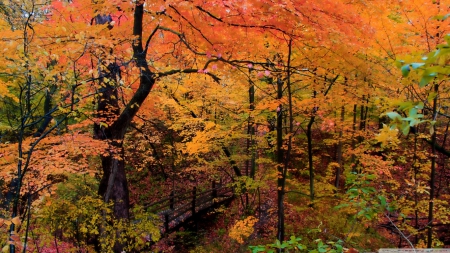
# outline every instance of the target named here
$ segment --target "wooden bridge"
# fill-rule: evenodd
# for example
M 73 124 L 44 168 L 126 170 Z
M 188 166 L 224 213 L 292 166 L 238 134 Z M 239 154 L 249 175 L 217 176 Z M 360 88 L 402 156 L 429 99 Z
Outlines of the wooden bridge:
M 190 190 L 176 194 L 172 191 L 169 196 L 158 201 L 144 206 L 146 210 L 156 213 L 160 216 L 163 222 L 163 225 L 160 230 L 162 235 L 175 231 L 184 225 L 188 222 L 193 221 L 200 215 L 213 208 L 217 207 L 230 201 L 234 196 L 233 189 L 213 181 L 211 189 L 202 191 L 198 191 L 196 186 Z

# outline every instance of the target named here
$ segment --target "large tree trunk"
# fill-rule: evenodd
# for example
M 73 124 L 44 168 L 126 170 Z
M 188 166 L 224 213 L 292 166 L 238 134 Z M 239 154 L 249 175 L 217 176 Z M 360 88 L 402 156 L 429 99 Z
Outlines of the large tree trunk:
M 129 216 L 128 208 L 129 208 L 128 188 L 125 173 L 125 166 L 123 158 L 123 151 L 122 146 L 125 129 L 128 125 L 117 126 L 113 123 L 117 120 L 120 115 L 120 110 L 118 102 L 118 93 L 116 85 L 117 78 L 119 77 L 119 67 L 115 64 L 109 64 L 107 73 L 102 71 L 99 75 L 108 76 L 110 81 L 106 82 L 101 81 L 101 92 L 98 98 L 97 111 L 97 118 L 98 122 L 94 125 L 94 138 L 107 141 L 109 144 L 108 149 L 109 153 L 101 156 L 102 163 L 103 175 L 100 184 L 99 191 L 99 195 L 102 196 L 105 202 L 113 201 L 114 205 L 114 217 L 120 219 L 124 218 L 128 220 Z
M 121 112 L 117 101 L 118 95 L 117 89 L 110 83 L 104 83 L 98 101 L 97 115 L 100 119 L 100 122 L 94 126 L 94 136 L 98 139 L 109 140 L 109 154 L 102 157 L 102 161 L 103 175 L 100 183 L 99 194 L 107 202 L 111 201 L 114 203 L 113 210 L 113 214 L 116 219 L 129 219 L 129 194 L 126 176 L 125 165 L 123 158 L 123 140 L 127 129 L 140 107 L 147 97 L 151 90 L 155 82 L 155 78 L 148 65 L 146 59 L 147 50 L 143 48 L 142 37 L 144 6 L 136 3 L 135 7 L 133 33 L 136 36 L 133 42 L 133 58 L 136 65 L 141 71 L 139 80 L 140 84 L 139 87 L 129 102 Z M 110 80 L 116 80 L 119 75 L 119 69 L 117 65 L 113 64 L 108 67 L 109 74 L 107 73 Z M 114 248 L 114 252 L 122 252 L 124 245 L 116 241 Z M 158 27 L 156 27 L 153 34 L 157 31 Z M 120 231 L 117 231 L 117 235 L 120 236 Z
M 129 194 L 126 176 L 124 160 L 119 158 L 114 155 L 102 157 L 103 176 L 100 183 L 99 191 L 99 195 L 104 197 L 105 202 L 113 201 L 114 205 L 114 214 L 116 218 L 122 218 L 129 219 Z M 119 153 L 122 155 L 123 151 Z
M 111 200 L 113 204 L 113 213 L 115 219 L 129 219 L 129 196 L 125 168 L 125 163 L 123 159 L 123 149 L 122 147 L 124 130 L 121 128 L 126 128 L 126 126 L 114 127 L 113 122 L 120 116 L 120 110 L 117 99 L 118 95 L 115 79 L 119 77 L 118 68 L 116 64 L 111 64 L 108 69 L 108 73 L 101 72 L 100 75 L 111 77 L 111 81 L 107 83 L 102 82 L 101 92 L 98 98 L 97 111 L 97 118 L 98 122 L 94 125 L 94 138 L 102 140 L 108 141 L 108 154 L 101 156 L 103 174 L 101 179 L 98 193 L 107 204 Z M 124 246 L 116 241 L 114 248 L 114 252 L 121 252 Z M 120 237 L 120 231 L 116 231 L 117 237 Z

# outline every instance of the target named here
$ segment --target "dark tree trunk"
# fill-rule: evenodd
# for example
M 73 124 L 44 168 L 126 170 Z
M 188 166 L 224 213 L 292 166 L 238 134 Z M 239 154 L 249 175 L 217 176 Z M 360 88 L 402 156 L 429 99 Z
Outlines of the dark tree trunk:
M 126 176 L 124 159 L 118 158 L 123 156 L 123 152 L 119 152 L 115 155 L 113 154 L 102 158 L 103 176 L 100 183 L 99 191 L 99 195 L 104 197 L 105 202 L 113 201 L 114 205 L 114 214 L 115 218 L 122 218 L 129 219 L 129 194 Z M 115 148 L 122 148 L 118 147 L 112 146 Z
M 283 140 L 281 131 L 283 126 L 282 123 L 283 112 L 282 111 L 282 105 L 280 104 L 280 109 L 277 115 L 277 149 L 278 175 L 278 202 L 279 222 L 278 240 L 283 242 L 285 233 L 285 227 L 284 220 L 285 222 L 284 211 L 284 202 L 286 179 L 287 173 L 290 163 L 291 154 L 292 148 L 292 134 L 294 134 L 293 123 L 293 105 L 292 100 L 291 79 L 291 73 L 290 69 L 291 65 L 292 47 L 292 40 L 289 40 L 288 49 L 287 74 L 286 84 L 288 93 L 288 105 L 287 116 L 289 124 L 288 125 L 288 130 L 289 135 L 287 145 L 287 150 L 285 151 L 283 147 Z M 278 89 L 278 94 L 277 98 L 281 101 L 283 90 L 283 83 L 279 78 L 277 87 Z M 279 252 L 284 252 L 284 250 L 280 248 Z M 280 165 L 284 162 L 284 166 Z
M 316 108 L 313 109 L 313 114 L 310 118 L 310 121 L 308 122 L 306 134 L 307 136 L 307 140 L 308 160 L 309 178 L 310 184 L 309 183 L 310 188 L 310 197 L 311 205 L 313 205 L 314 197 L 314 173 L 312 143 L 312 126 L 315 120 L 315 114 Z M 316 94 L 314 90 L 314 98 Z
M 129 102 L 121 112 L 117 102 L 118 94 L 117 89 L 111 85 L 119 76 L 119 69 L 117 65 L 113 64 L 108 67 L 108 76 L 111 81 L 110 83 L 104 83 L 98 103 L 97 115 L 102 123 L 94 125 L 94 134 L 95 138 L 109 141 L 109 154 L 102 157 L 102 161 L 103 175 L 100 183 L 99 194 L 107 202 L 111 200 L 114 203 L 113 212 L 115 219 L 129 219 L 129 196 L 122 145 L 124 136 L 129 125 L 150 92 L 155 82 L 154 74 L 150 70 L 146 58 L 147 51 L 143 46 L 142 40 L 143 22 L 144 7 L 141 3 L 135 5 L 133 33 L 136 36 L 133 42 L 133 58 L 137 67 L 141 70 L 139 82 L 139 87 Z M 116 241 L 114 248 L 114 252 L 122 252 L 124 246 Z M 157 26 L 152 34 L 158 30 Z M 117 231 L 118 235 L 121 231 Z
M 48 90 L 46 92 L 44 103 L 44 112 L 43 119 L 38 129 L 34 135 L 32 136 L 36 137 L 40 137 L 44 132 L 47 128 L 52 119 L 53 119 L 51 110 L 52 102 L 52 98 L 53 94 L 56 90 L 56 86 L 52 84 L 52 87 Z M 73 102 L 72 100 L 72 104 L 73 106 Z
M 283 164 L 284 160 L 283 139 L 283 131 L 282 133 L 283 125 L 283 108 L 281 103 L 277 109 L 276 126 L 277 136 L 276 140 L 277 146 L 276 160 L 278 165 L 277 168 L 278 177 L 277 184 L 277 203 L 278 213 L 277 238 L 280 242 L 284 240 L 284 195 L 283 188 L 285 181 L 283 177 L 284 172 L 284 168 Z M 283 92 L 283 84 L 280 78 L 277 81 L 277 99 L 281 100 Z
M 364 103 L 365 97 L 363 94 L 362 98 L 362 102 L 360 108 L 360 125 L 359 130 L 364 130 L 365 128 L 365 121 L 364 114 L 365 108 Z
M 427 243 L 427 248 L 431 248 L 432 246 L 433 223 L 434 219 L 434 207 L 435 189 L 436 161 L 436 129 L 434 129 L 432 136 L 432 143 L 431 166 L 431 172 L 429 184 L 430 189 L 429 200 L 428 220 Z M 435 96 L 433 103 L 433 120 L 436 120 L 437 114 L 437 102 L 438 96 Z M 439 88 L 438 84 L 434 84 L 434 91 L 437 95 Z M 433 125 L 429 127 L 435 128 L 435 126 Z
M 94 125 L 94 138 L 97 139 L 108 141 L 108 154 L 101 156 L 103 174 L 100 183 L 98 193 L 107 204 L 110 200 L 114 203 L 113 208 L 114 219 L 129 219 L 129 195 L 125 169 L 125 163 L 123 159 L 123 151 L 122 144 L 124 131 L 121 129 L 127 126 L 113 127 L 112 123 L 120 116 L 120 110 L 118 102 L 118 93 L 115 82 L 119 76 L 118 67 L 116 64 L 111 64 L 108 68 L 108 73 L 101 72 L 100 75 L 109 77 L 111 81 L 107 82 L 101 81 L 101 90 L 97 103 L 97 118 L 98 122 Z M 115 242 L 114 249 L 115 252 L 121 252 L 123 248 L 122 244 Z M 117 231 L 117 236 L 120 237 L 120 231 Z
M 358 105 L 354 104 L 353 111 L 353 125 L 352 130 L 353 128 L 352 135 L 352 139 L 351 146 L 352 150 L 355 150 L 356 146 L 356 142 L 357 140 L 355 139 L 357 122 L 357 106 Z M 357 172 L 357 167 L 355 164 L 356 157 L 353 153 L 351 157 L 352 168 L 352 172 Z
M 343 130 L 343 126 L 345 118 L 345 108 L 343 105 L 341 108 L 341 124 L 339 132 L 339 138 L 337 150 L 337 162 L 339 165 L 336 169 L 335 186 L 337 190 L 339 189 L 340 177 L 340 175 L 343 170 L 343 165 L 342 154 L 343 144 L 342 140 Z
M 249 163 L 250 171 L 249 176 L 253 179 L 254 179 L 256 171 L 256 156 L 255 143 L 256 145 L 255 138 L 255 125 L 256 127 L 253 117 L 253 115 L 251 115 L 248 128 L 248 134 L 250 135 L 250 139 L 248 141 L 248 145 L 250 152 L 250 158 L 251 156 Z M 250 111 L 253 111 L 255 108 L 255 87 L 252 82 L 251 84 L 250 82 L 249 95 Z M 250 76 L 250 72 L 249 70 L 249 74 Z

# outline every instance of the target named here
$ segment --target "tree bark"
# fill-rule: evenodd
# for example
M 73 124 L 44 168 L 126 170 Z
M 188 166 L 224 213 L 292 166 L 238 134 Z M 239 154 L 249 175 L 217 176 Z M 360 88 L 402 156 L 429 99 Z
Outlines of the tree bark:
M 433 230 L 432 226 L 434 217 L 433 207 L 434 208 L 435 183 L 436 165 L 436 130 L 434 129 L 432 136 L 432 145 L 431 164 L 430 187 L 429 202 L 428 223 L 427 244 L 427 248 L 432 248 L 432 236 Z M 433 103 L 433 120 L 436 120 L 437 112 L 437 102 L 438 96 L 435 96 Z M 434 92 L 438 95 L 438 88 L 439 88 L 438 84 L 434 84 Z M 429 127 L 435 128 L 434 125 Z
M 312 113 L 313 113 L 307 126 L 307 132 L 306 130 L 307 140 L 308 160 L 308 165 L 310 181 L 309 187 L 310 185 L 310 196 L 311 206 L 314 200 L 314 172 L 313 163 L 312 142 L 312 126 L 315 120 L 315 114 L 316 108 L 314 108 Z M 314 90 L 314 97 L 316 96 L 316 92 Z
M 255 143 L 256 145 L 255 138 L 255 123 L 253 117 L 255 116 L 251 115 L 250 114 L 248 129 L 248 134 L 250 135 L 250 139 L 248 141 L 248 145 L 251 159 L 250 157 L 249 163 L 250 171 L 249 176 L 253 179 L 254 179 L 256 171 L 256 156 Z M 250 113 L 254 112 L 255 106 L 255 87 L 252 82 L 251 84 L 250 82 L 249 95 L 249 99 L 250 107 L 249 105 Z M 249 74 L 250 76 L 250 72 L 249 70 Z
M 283 143 L 283 107 L 280 103 L 277 109 L 276 126 L 277 136 L 276 140 L 277 146 L 277 152 L 276 156 L 277 166 L 277 201 L 278 216 L 277 233 L 277 237 L 279 241 L 284 241 L 284 195 L 283 188 L 285 180 L 283 176 L 284 172 L 284 168 L 283 164 L 284 160 Z M 280 78 L 278 78 L 277 83 L 277 99 L 281 100 L 283 91 L 283 84 Z
M 339 138 L 337 150 L 337 162 L 339 165 L 336 169 L 335 186 L 338 190 L 339 188 L 339 184 L 341 171 L 343 171 L 342 151 L 343 145 L 342 139 L 344 122 L 345 111 L 345 107 L 343 105 L 341 108 L 341 124 L 339 132 Z
M 102 161 L 103 175 L 100 183 L 99 194 L 106 202 L 111 201 L 114 203 L 113 212 L 115 219 L 129 219 L 129 196 L 122 145 L 124 136 L 129 125 L 150 92 L 155 82 L 155 78 L 147 63 L 146 56 L 147 52 L 143 46 L 142 40 L 144 7 L 143 4 L 136 4 L 134 12 L 133 34 L 135 38 L 133 42 L 133 59 L 136 65 L 140 70 L 139 87 L 129 102 L 121 112 L 119 108 L 117 98 L 118 96 L 117 89 L 107 82 L 102 89 L 97 110 L 99 116 L 107 124 L 96 124 L 94 128 L 94 134 L 96 138 L 109 141 L 109 156 L 102 156 Z M 113 64 L 108 68 L 110 80 L 117 78 L 119 69 Z M 114 246 L 114 252 L 122 252 L 124 245 L 116 242 Z

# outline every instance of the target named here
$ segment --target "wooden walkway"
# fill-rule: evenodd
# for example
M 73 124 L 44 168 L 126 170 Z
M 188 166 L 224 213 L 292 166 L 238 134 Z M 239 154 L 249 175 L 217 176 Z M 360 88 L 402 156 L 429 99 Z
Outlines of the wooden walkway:
M 162 235 L 175 231 L 187 223 L 193 220 L 204 212 L 228 202 L 234 197 L 233 189 L 229 187 L 218 185 L 213 181 L 211 189 L 199 192 L 195 186 L 190 190 L 182 193 L 176 194 L 173 191 L 169 196 L 158 201 L 144 206 L 145 209 L 158 214 L 163 222 L 163 225 L 160 230 Z

